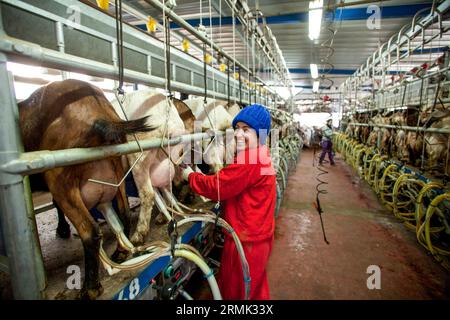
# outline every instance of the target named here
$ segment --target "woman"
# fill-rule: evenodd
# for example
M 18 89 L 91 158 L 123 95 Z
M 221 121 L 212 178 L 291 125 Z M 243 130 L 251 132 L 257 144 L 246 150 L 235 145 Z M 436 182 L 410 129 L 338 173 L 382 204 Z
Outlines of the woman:
M 251 284 L 249 299 L 254 300 L 270 299 L 266 270 L 266 266 L 272 247 L 274 231 L 274 211 L 276 200 L 276 179 L 269 151 L 265 144 L 266 139 L 270 129 L 270 112 L 262 105 L 255 104 L 241 110 L 234 119 L 232 124 L 235 129 L 236 153 L 233 163 L 224 168 L 214 175 L 205 175 L 193 172 L 189 167 L 182 173 L 193 191 L 214 201 L 220 201 L 224 212 L 224 219 L 231 225 L 241 241 L 249 267 Z M 218 283 L 224 300 L 241 300 L 245 298 L 245 288 L 240 257 L 231 235 L 226 232 Z

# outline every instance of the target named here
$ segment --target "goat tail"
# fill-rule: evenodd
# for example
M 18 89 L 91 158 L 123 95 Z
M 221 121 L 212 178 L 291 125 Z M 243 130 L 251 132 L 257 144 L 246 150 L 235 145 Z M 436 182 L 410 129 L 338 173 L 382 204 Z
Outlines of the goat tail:
M 95 120 L 92 126 L 92 133 L 101 136 L 106 142 L 117 143 L 124 142 L 127 134 L 133 134 L 141 132 L 148 132 L 154 130 L 156 128 L 146 124 L 148 117 L 138 118 L 140 119 L 125 121 L 116 121 L 103 119 L 99 119 Z

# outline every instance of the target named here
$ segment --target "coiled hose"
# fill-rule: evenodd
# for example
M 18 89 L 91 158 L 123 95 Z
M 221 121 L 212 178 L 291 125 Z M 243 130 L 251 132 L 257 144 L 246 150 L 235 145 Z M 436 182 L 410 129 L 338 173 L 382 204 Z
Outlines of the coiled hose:
M 450 225 L 450 212 L 449 207 L 450 193 L 443 193 L 444 188 L 442 184 L 432 181 L 426 181 L 414 172 L 405 171 L 402 165 L 391 162 L 386 155 L 382 155 L 375 147 L 368 147 L 361 144 L 342 133 L 336 133 L 333 137 L 335 150 L 341 153 L 342 157 L 355 169 L 360 177 L 366 180 L 378 195 L 381 201 L 398 219 L 402 220 L 405 226 L 416 233 L 417 241 L 431 253 L 436 260 L 442 264 L 444 268 L 450 270 Z

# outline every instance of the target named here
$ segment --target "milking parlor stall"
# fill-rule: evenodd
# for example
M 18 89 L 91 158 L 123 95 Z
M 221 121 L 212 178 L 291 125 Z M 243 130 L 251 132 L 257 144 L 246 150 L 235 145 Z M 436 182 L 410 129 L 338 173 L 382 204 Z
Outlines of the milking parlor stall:
M 450 95 L 450 0 L 373 1 L 209 0 L 0 0 L 0 299 L 39 300 L 182 300 L 262 299 L 283 300 L 450 299 Z M 250 156 L 245 163 L 238 162 L 242 154 Z M 252 150 L 260 151 L 252 161 Z

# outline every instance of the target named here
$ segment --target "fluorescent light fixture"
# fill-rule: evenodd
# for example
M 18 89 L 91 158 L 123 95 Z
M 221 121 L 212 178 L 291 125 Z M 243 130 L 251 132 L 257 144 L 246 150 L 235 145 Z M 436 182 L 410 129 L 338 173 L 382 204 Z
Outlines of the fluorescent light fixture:
M 291 94 L 289 88 L 281 86 L 277 87 L 275 87 L 275 91 L 282 99 L 286 100 L 290 98 L 291 96 Z
M 323 0 L 317 0 L 313 1 L 309 1 L 309 37 L 311 40 L 315 40 L 319 38 L 320 34 L 321 26 L 322 15 L 323 9 L 322 10 L 323 4 Z
M 313 87 L 312 91 L 315 92 L 315 93 L 319 91 L 319 86 L 320 82 L 319 81 L 315 81 L 314 80 Z
M 318 72 L 318 68 L 317 64 L 310 64 L 310 68 L 311 76 L 313 79 L 317 79 L 319 75 Z

